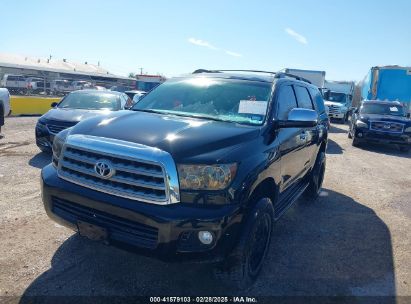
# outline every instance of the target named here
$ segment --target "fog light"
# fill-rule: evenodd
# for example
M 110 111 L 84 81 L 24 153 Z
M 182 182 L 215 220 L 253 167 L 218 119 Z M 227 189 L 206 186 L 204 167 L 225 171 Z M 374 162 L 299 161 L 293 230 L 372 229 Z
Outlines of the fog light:
M 360 132 L 356 135 L 359 137 L 363 137 L 363 133 Z
M 213 241 L 213 233 L 208 231 L 200 231 L 198 234 L 199 239 L 203 244 L 208 245 L 212 243 Z

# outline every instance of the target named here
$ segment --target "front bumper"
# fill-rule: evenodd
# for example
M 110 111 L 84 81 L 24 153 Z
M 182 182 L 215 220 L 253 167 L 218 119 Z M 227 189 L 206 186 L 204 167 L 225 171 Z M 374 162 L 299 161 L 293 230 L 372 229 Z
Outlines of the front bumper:
M 411 134 L 403 133 L 399 134 L 370 130 L 367 128 L 356 128 L 355 133 L 355 137 L 358 141 L 362 142 L 366 142 L 384 144 L 394 144 L 402 146 L 411 146 Z
M 51 164 L 42 169 L 42 196 L 45 209 L 49 217 L 59 223 L 78 232 L 78 221 L 85 222 L 107 229 L 107 243 L 142 254 L 168 261 L 196 261 L 217 262 L 223 260 L 235 245 L 239 232 L 242 215 L 238 205 L 195 206 L 184 202 L 164 206 L 145 203 L 114 196 L 76 185 L 59 178 L 56 170 Z M 198 231 L 211 231 L 214 235 L 214 241 L 209 245 L 202 244 L 198 238 Z
M 52 150 L 52 145 L 54 137 L 54 135 L 50 133 L 46 126 L 46 125 L 38 123 L 37 124 L 35 130 L 36 145 L 43 151 L 46 151 L 51 152 Z
M 341 119 L 345 118 L 345 113 L 329 113 L 328 115 L 330 118 Z

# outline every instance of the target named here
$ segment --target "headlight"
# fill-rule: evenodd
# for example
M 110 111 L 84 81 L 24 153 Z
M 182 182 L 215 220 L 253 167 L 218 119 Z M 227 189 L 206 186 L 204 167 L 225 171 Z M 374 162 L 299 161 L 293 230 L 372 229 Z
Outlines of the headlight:
M 221 190 L 226 188 L 231 182 L 234 178 L 237 170 L 237 164 L 232 164 L 210 165 L 179 165 L 177 166 L 179 177 L 180 189 L 191 190 Z
M 407 127 L 404 132 L 411 132 L 411 126 L 409 127 Z
M 368 124 L 366 122 L 359 120 L 356 121 L 356 126 L 359 128 L 367 128 L 368 126 Z
M 70 131 L 70 127 L 69 129 L 66 129 L 56 135 L 55 139 L 54 137 L 52 148 L 53 152 L 53 163 L 56 167 L 57 166 L 60 156 L 67 137 Z

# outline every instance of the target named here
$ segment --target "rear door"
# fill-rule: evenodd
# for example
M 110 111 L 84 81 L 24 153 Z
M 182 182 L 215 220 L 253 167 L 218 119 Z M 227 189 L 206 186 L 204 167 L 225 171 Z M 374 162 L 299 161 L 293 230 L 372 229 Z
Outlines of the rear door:
M 312 163 L 313 155 L 316 155 L 317 144 L 318 140 L 318 126 L 313 127 L 303 128 L 302 131 L 304 135 L 305 139 L 305 146 L 304 153 L 300 154 L 304 157 L 304 162 L 303 166 L 304 170 L 303 175 L 310 169 Z M 312 100 L 307 88 L 301 85 L 294 85 L 294 87 L 296 94 L 298 106 L 300 108 L 315 110 Z
M 299 128 L 283 128 L 279 130 L 278 135 L 279 150 L 281 158 L 281 169 L 282 183 L 280 189 L 281 192 L 287 189 L 297 179 L 302 175 L 304 166 L 306 159 L 304 147 L 305 147 L 306 141 L 303 135 L 303 129 Z M 290 110 L 297 107 L 297 102 L 294 90 L 291 84 L 284 84 L 279 87 L 279 92 L 277 96 L 277 115 L 276 119 L 281 120 L 287 120 Z

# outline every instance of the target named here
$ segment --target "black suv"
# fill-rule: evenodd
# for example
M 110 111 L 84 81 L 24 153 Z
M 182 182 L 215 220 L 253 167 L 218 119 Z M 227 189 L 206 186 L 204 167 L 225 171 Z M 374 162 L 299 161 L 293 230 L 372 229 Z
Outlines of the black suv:
M 53 144 L 53 162 L 42 170 L 42 196 L 47 214 L 54 220 L 77 231 L 84 236 L 167 260 L 198 260 L 218 263 L 215 272 L 237 286 L 246 286 L 252 282 L 260 271 L 269 246 L 273 224 L 303 192 L 310 201 L 318 196 L 324 176 L 328 128 L 328 119 L 319 89 L 304 79 L 284 73 L 198 70 L 188 76 L 171 79 L 156 88 L 140 100 L 131 111 L 113 113 L 104 117 L 90 118 L 57 134 Z
M 353 114 L 349 130 L 348 137 L 352 139 L 352 146 L 358 146 L 363 143 L 368 142 L 398 145 L 402 151 L 407 152 L 411 149 L 411 121 L 406 114 L 403 106 L 398 102 L 371 100 L 369 101 L 364 101 L 359 109 L 356 110 Z

